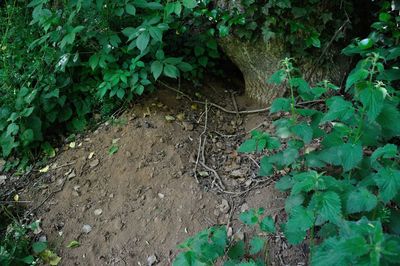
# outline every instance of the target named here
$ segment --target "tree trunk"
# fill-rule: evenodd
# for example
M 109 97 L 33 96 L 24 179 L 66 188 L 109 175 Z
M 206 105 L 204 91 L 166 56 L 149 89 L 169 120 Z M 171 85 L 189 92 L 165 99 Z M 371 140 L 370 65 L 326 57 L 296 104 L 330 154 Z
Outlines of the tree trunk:
M 284 86 L 275 86 L 267 83 L 266 79 L 279 69 L 279 63 L 284 57 L 283 46 L 276 41 L 266 43 L 262 40 L 254 42 L 246 41 L 242 41 L 231 35 L 227 37 L 220 39 L 219 43 L 222 49 L 234 64 L 239 68 L 243 75 L 245 83 L 245 93 L 251 98 L 263 104 L 270 104 L 275 98 L 280 97 L 284 94 L 286 90 Z

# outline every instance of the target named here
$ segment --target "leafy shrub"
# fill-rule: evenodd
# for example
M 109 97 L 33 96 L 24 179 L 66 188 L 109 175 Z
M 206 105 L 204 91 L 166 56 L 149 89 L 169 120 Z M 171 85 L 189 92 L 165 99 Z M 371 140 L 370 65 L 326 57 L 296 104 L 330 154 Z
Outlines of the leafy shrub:
M 271 113 L 281 112 L 288 115 L 274 121 L 275 136 L 257 131 L 252 132 L 252 137 L 239 147 L 239 152 L 262 152 L 267 149 L 272 155 L 263 156 L 260 163 L 260 176 L 272 175 L 276 170 L 285 170 L 286 174 L 277 181 L 276 189 L 289 192 L 284 207 L 288 215 L 288 221 L 281 227 L 289 243 L 298 244 L 309 238 L 311 249 L 311 265 L 396 265 L 400 260 L 400 245 L 398 212 L 400 184 L 400 156 L 397 145 L 400 132 L 399 92 L 398 87 L 400 78 L 398 58 L 400 57 L 398 7 L 393 7 L 385 1 L 378 16 L 379 21 L 372 25 L 373 31 L 367 38 L 355 41 L 342 51 L 347 54 L 361 56 L 360 60 L 348 76 L 343 90 L 325 80 L 313 87 L 308 84 L 293 65 L 293 60 L 288 58 L 282 61 L 280 70 L 270 77 L 269 82 L 276 84 L 288 84 L 290 97 L 276 99 L 270 108 Z M 301 101 L 315 101 L 324 105 L 314 109 L 306 108 Z M 251 218 L 243 221 L 253 223 Z M 245 265 L 259 265 L 252 262 Z

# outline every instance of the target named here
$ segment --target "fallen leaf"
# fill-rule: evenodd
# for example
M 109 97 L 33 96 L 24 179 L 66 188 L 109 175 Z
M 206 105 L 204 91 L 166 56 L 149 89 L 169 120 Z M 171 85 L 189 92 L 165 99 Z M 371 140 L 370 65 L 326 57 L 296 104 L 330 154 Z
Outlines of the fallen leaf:
M 165 118 L 168 122 L 170 122 L 175 121 L 175 117 L 174 117 L 170 115 L 166 115 Z
M 69 142 L 69 147 L 71 148 L 75 148 L 76 147 L 76 143 L 75 142 L 71 142 L 70 144 Z
M 19 200 L 19 195 L 17 194 L 15 194 L 14 198 L 13 196 L 14 201 L 18 202 Z
M 67 246 L 67 248 L 76 248 L 80 246 L 80 243 L 78 241 L 74 240 L 72 240 Z
M 176 116 L 179 121 L 183 121 L 185 118 L 185 114 L 184 113 L 180 113 Z
M 46 166 L 38 171 L 41 173 L 45 173 L 48 172 L 49 168 L 49 165 Z
M 93 158 L 94 154 L 94 152 L 91 152 L 88 157 L 89 160 Z

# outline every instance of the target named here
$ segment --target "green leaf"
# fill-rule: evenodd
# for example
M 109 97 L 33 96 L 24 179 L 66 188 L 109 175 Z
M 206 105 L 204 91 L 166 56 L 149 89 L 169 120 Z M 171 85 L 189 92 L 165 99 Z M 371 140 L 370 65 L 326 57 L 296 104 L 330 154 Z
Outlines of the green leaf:
M 275 183 L 275 188 L 278 190 L 283 192 L 293 187 L 294 182 L 291 176 L 287 175 L 286 175 L 282 177 Z
M 250 247 L 249 254 L 252 255 L 259 253 L 263 249 L 265 244 L 265 240 L 262 238 L 255 236 L 257 237 L 253 237 L 250 241 Z
M 386 144 L 385 146 L 377 148 L 372 154 L 370 158 L 371 162 L 375 161 L 379 158 L 381 157 L 386 159 L 395 158 L 397 157 L 398 149 L 398 148 L 396 145 L 392 144 Z
M 34 133 L 32 129 L 26 129 L 21 135 L 21 140 L 24 146 L 26 146 L 30 144 L 34 139 Z
M 15 142 L 15 138 L 12 136 L 5 134 L 3 134 L 0 139 L 0 143 L 2 150 L 3 158 L 7 158 L 10 154 L 13 149 L 19 146 L 18 142 Z
M 78 241 L 74 240 L 72 240 L 67 246 L 67 248 L 76 248 L 80 246 L 80 243 Z
M 111 155 L 115 154 L 119 149 L 119 147 L 115 145 L 112 145 L 109 149 L 108 154 Z
M 126 4 L 125 8 L 126 12 L 127 13 L 134 16 L 136 15 L 136 9 L 134 5 L 130 4 Z
M 329 110 L 323 117 L 320 122 L 320 124 L 334 120 L 345 121 L 347 120 L 354 115 L 354 109 L 352 103 L 344 100 L 342 97 L 335 96 L 327 100 L 327 104 L 329 108 Z
M 381 112 L 376 120 L 381 126 L 382 128 L 382 134 L 385 139 L 389 139 L 396 136 L 400 136 L 400 123 L 397 121 L 400 121 L 400 113 L 397 106 L 390 104 L 384 104 L 383 108 L 382 108 Z
M 359 188 L 356 190 L 351 191 L 347 198 L 346 206 L 347 212 L 349 214 L 361 212 L 368 212 L 375 208 L 378 202 L 376 196 L 369 191 L 368 189 L 364 188 Z
M 15 123 L 12 123 L 8 125 L 6 133 L 8 134 L 6 135 L 15 135 L 17 134 L 19 130 L 19 126 Z
M 368 77 L 369 73 L 368 70 L 361 68 L 357 69 L 356 67 L 349 75 L 346 81 L 346 90 L 348 90 L 351 86 L 359 81 L 364 80 Z
M 295 160 L 299 157 L 299 153 L 297 149 L 293 148 L 287 148 L 287 149 L 272 156 L 270 156 L 269 162 L 282 167 L 287 166 L 295 162 L 297 161 Z
M 286 78 L 286 72 L 283 70 L 278 70 L 268 79 L 268 83 L 274 84 L 277 85 L 281 84 Z
M 161 74 L 163 70 L 163 64 L 159 61 L 153 61 L 153 63 L 151 65 L 151 73 L 152 73 L 155 80 L 157 80 Z
M 359 94 L 360 100 L 362 103 L 364 107 L 367 112 L 367 115 L 370 121 L 374 121 L 378 116 L 382 109 L 384 100 L 386 95 L 386 90 L 380 87 L 368 86 L 362 90 Z
M 265 216 L 260 223 L 260 229 L 265 232 L 270 233 L 275 233 L 275 224 L 273 219 L 269 216 Z
M 266 156 L 264 156 L 260 161 L 260 168 L 259 175 L 262 176 L 266 176 L 271 175 L 273 171 L 273 167 L 271 163 L 269 162 L 269 158 Z
M 291 100 L 287 98 L 278 98 L 273 101 L 271 106 L 270 109 L 270 113 L 273 113 L 281 111 L 286 111 L 286 112 L 290 110 L 290 108 Z
M 136 45 L 141 52 L 142 54 L 147 47 L 149 43 L 150 39 L 150 35 L 148 31 L 143 31 L 138 37 L 136 40 Z
M 361 161 L 363 157 L 363 150 L 361 144 L 356 144 L 346 143 L 341 145 L 337 146 L 324 150 L 319 154 L 321 160 L 327 163 L 334 165 L 338 165 L 342 166 L 345 172 L 349 171 L 357 166 Z
M 314 220 L 314 216 L 312 211 L 308 210 L 301 206 L 296 206 L 291 210 L 289 219 L 288 220 L 284 227 L 284 233 L 290 243 L 295 244 L 301 243 L 306 235 L 307 230 L 313 226 Z
M 163 42 L 162 41 L 163 34 L 161 29 L 157 27 L 150 27 L 149 30 L 150 36 L 155 40 L 159 42 Z
M 236 242 L 229 250 L 227 254 L 229 258 L 234 259 L 238 259 L 242 258 L 245 254 L 245 244 L 243 240 L 239 240 L 241 241 Z
M 244 153 L 248 153 L 253 152 L 257 150 L 257 140 L 252 138 L 247 140 L 239 146 L 238 151 L 239 152 Z
M 340 198 L 338 194 L 332 191 L 329 191 L 321 193 L 315 193 L 312 197 L 308 207 L 309 209 L 314 211 L 317 215 L 317 224 L 321 224 L 326 221 L 331 221 L 329 222 L 337 223 L 341 217 L 341 202 Z
M 32 249 L 34 253 L 38 254 L 42 252 L 47 249 L 48 245 L 47 242 L 36 242 L 32 244 Z
M 168 77 L 175 78 L 177 78 L 179 75 L 179 71 L 174 65 L 166 64 L 164 66 L 164 75 Z
M 375 181 L 379 188 L 380 194 L 380 196 L 385 203 L 387 203 L 395 197 L 399 191 L 400 187 L 400 171 L 395 169 L 389 168 L 381 168 L 373 177 L 374 181 Z
M 29 108 L 26 108 L 19 114 L 23 117 L 29 117 L 32 113 L 35 107 L 27 107 Z
M 304 142 L 304 143 L 308 144 L 311 142 L 313 135 L 313 129 L 306 123 L 304 122 L 293 126 L 291 129 L 292 132 L 296 135 L 300 137 Z
M 243 212 L 240 214 L 239 219 L 245 224 L 250 226 L 254 226 L 258 221 L 258 216 L 254 209 L 250 209 L 250 210 Z
M 195 0 L 182 0 L 184 1 L 182 3 L 184 7 L 191 9 L 197 6 L 197 1 Z

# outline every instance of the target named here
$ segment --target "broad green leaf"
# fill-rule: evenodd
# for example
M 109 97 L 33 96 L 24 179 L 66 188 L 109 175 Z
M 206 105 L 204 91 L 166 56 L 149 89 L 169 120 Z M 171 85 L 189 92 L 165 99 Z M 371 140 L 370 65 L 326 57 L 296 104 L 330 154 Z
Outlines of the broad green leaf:
M 275 183 L 275 188 L 283 192 L 293 187 L 294 182 L 291 176 L 287 175 L 286 175 L 282 177 Z
M 399 193 L 400 185 L 400 170 L 389 168 L 381 168 L 374 176 L 373 178 L 379 188 L 380 196 L 385 203 L 389 202 L 391 200 Z
M 269 83 L 278 85 L 282 83 L 286 78 L 286 72 L 283 70 L 279 70 L 275 72 L 268 80 Z
M 155 80 L 157 80 L 161 74 L 163 70 L 163 64 L 159 61 L 153 61 L 153 63 L 151 65 L 151 71 Z
M 364 188 L 358 188 L 358 189 L 351 191 L 347 198 L 346 206 L 347 212 L 349 214 L 361 212 L 368 212 L 375 208 L 378 202 L 376 196 L 369 191 L 368 189 Z
M 397 121 L 400 121 L 400 113 L 397 106 L 388 103 L 383 105 L 383 107 L 379 115 L 376 120 L 381 126 L 382 128 L 382 134 L 385 139 L 389 139 L 396 136 L 400 136 L 400 123 Z
M 112 145 L 109 149 L 108 154 L 111 155 L 115 154 L 119 149 L 119 147 L 115 145 Z
M 179 75 L 179 70 L 173 65 L 169 64 L 165 64 L 164 66 L 164 70 L 163 72 L 165 76 L 172 78 L 177 78 Z
M 26 146 L 30 144 L 34 139 L 34 134 L 32 129 L 26 129 L 21 135 L 21 140 L 23 145 Z
M 291 148 L 287 148 L 287 149 L 274 155 L 270 156 L 269 162 L 282 167 L 287 166 L 295 162 L 298 157 L 299 157 L 299 153 L 297 149 Z
M 15 142 L 15 138 L 12 136 L 5 134 L 3 134 L 0 139 L 0 143 L 2 150 L 3 157 L 6 158 L 10 155 L 11 151 L 19 145 L 18 142 Z
M 241 259 L 245 254 L 245 244 L 243 240 L 241 240 L 237 242 L 229 249 L 227 254 L 229 258 L 234 259 Z
M 303 240 L 306 235 L 307 230 L 313 226 L 314 220 L 314 215 L 312 211 L 308 210 L 301 206 L 296 206 L 291 210 L 289 219 L 285 225 L 284 229 L 284 233 L 290 243 L 294 244 L 298 244 Z
M 136 9 L 134 5 L 130 4 L 126 4 L 125 8 L 126 12 L 127 13 L 134 16 L 136 15 Z
M 34 242 L 32 245 L 32 249 L 34 253 L 38 254 L 42 252 L 47 249 L 48 245 L 47 242 Z
M 326 221 L 331 221 L 329 222 L 337 223 L 341 217 L 341 202 L 340 198 L 338 194 L 332 191 L 326 191 L 328 192 L 315 193 L 312 197 L 308 207 L 309 209 L 314 211 L 317 215 L 317 224 L 321 224 Z
M 150 27 L 149 30 L 150 36 L 155 40 L 159 42 L 163 42 L 162 41 L 163 34 L 161 29 L 157 27 Z
M 273 102 L 270 109 L 270 113 L 273 113 L 281 111 L 288 111 L 290 110 L 290 106 L 291 100 L 287 98 L 278 98 L 273 101 Z
M 352 103 L 344 100 L 342 97 L 336 96 L 327 100 L 327 104 L 329 108 L 328 112 L 324 115 L 320 122 L 320 124 L 322 124 L 326 122 L 335 121 L 333 120 L 345 121 L 347 120 L 354 115 L 354 109 Z
M 184 1 L 182 3 L 184 7 L 191 9 L 197 6 L 197 1 L 195 0 L 182 0 Z
M 260 223 L 260 229 L 265 232 L 270 233 L 275 233 L 275 224 L 273 219 L 269 216 L 265 216 Z
M 142 54 L 143 52 L 147 47 L 149 43 L 150 39 L 150 35 L 148 31 L 143 31 L 138 37 L 136 40 L 136 45 L 139 50 L 140 50 Z
M 386 90 L 380 87 L 368 86 L 367 87 L 360 91 L 359 94 L 360 101 L 361 101 L 364 107 L 367 112 L 368 119 L 373 122 L 378 116 L 382 109 L 384 100 L 386 95 Z
M 351 86 L 359 81 L 364 80 L 368 77 L 369 73 L 368 70 L 361 68 L 355 68 L 349 75 L 346 81 L 346 90 L 348 90 Z
M 385 146 L 381 147 L 380 147 L 373 152 L 370 158 L 371 164 L 375 169 L 379 168 L 380 165 L 378 161 L 379 158 L 388 159 L 395 158 L 399 156 L 397 155 L 398 149 L 396 145 L 392 144 L 386 144 Z
M 252 138 L 247 140 L 239 146 L 238 151 L 239 152 L 244 153 L 248 153 L 253 152 L 257 150 L 257 140 Z
M 254 236 L 250 241 L 250 247 L 249 254 L 252 255 L 259 253 L 264 247 L 265 243 L 265 239 L 264 239 L 260 237 Z
M 326 149 L 319 153 L 321 160 L 327 163 L 338 166 L 342 166 L 345 172 L 349 171 L 357 166 L 361 161 L 363 157 L 363 150 L 361 144 L 356 144 L 346 143 L 344 144 Z
M 241 213 L 239 217 L 241 221 L 245 224 L 250 226 L 254 226 L 258 221 L 259 218 L 255 210 L 253 209 L 251 209 L 247 211 Z
M 304 123 L 297 124 L 292 127 L 291 130 L 294 134 L 298 136 L 303 140 L 305 144 L 309 144 L 311 142 L 313 135 L 313 130 L 307 123 L 303 122 Z
M 264 156 L 260 161 L 260 168 L 259 175 L 262 176 L 266 176 L 271 175 L 273 171 L 273 167 L 269 160 L 267 156 Z

